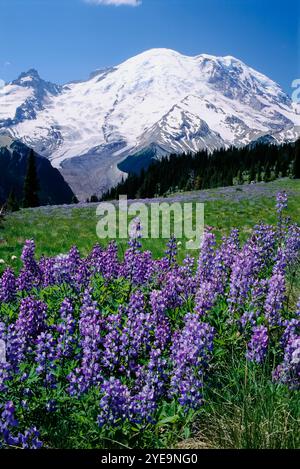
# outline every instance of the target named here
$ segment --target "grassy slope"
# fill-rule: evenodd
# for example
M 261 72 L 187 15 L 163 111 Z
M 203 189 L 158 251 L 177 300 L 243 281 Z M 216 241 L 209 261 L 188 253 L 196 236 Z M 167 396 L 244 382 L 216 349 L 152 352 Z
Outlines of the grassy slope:
M 4 259 L 6 263 L 19 265 L 19 261 L 11 261 L 12 254 L 19 257 L 25 240 L 29 238 L 34 238 L 37 246 L 37 255 L 54 255 L 67 252 L 72 245 L 76 244 L 83 255 L 86 255 L 94 244 L 99 241 L 96 234 L 96 205 L 80 208 L 75 206 L 67 207 L 28 209 L 8 215 L 3 227 L 0 231 L 0 259 Z M 240 228 L 242 236 L 246 237 L 253 225 L 261 221 L 275 223 L 274 202 L 274 196 L 278 190 L 286 189 L 289 193 L 289 208 L 288 212 L 296 222 L 300 223 L 300 180 L 293 180 L 285 179 L 263 185 L 258 192 L 256 185 L 250 186 L 245 186 L 238 190 L 234 189 L 215 189 L 193 193 L 180 194 L 180 200 L 198 200 L 205 201 L 205 224 L 215 228 L 218 238 L 227 233 L 234 227 Z M 160 239 L 156 240 L 143 240 L 144 249 L 150 249 L 156 257 L 161 256 L 164 252 L 166 240 Z M 178 255 L 182 259 L 185 254 L 184 243 Z M 122 251 L 126 246 L 126 240 L 119 240 Z

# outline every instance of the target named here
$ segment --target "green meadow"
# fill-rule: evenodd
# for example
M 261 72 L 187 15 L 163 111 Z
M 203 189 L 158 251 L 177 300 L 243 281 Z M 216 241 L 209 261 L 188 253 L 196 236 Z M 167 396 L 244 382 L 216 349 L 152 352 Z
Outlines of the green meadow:
M 20 266 L 19 259 L 25 239 L 34 238 L 36 245 L 36 250 L 38 257 L 43 255 L 50 256 L 66 253 L 72 245 L 76 244 L 82 255 L 87 255 L 95 243 L 107 244 L 107 240 L 99 240 L 96 233 L 96 226 L 99 219 L 96 214 L 97 203 L 82 207 L 78 206 L 44 207 L 33 209 L 25 209 L 7 215 L 0 229 L 0 258 L 6 263 L 1 265 L 2 269 L 6 265 Z M 289 205 L 287 213 L 295 222 L 300 223 L 300 180 L 283 179 L 265 184 L 262 189 L 258 191 L 257 185 L 236 187 L 227 193 L 226 189 L 213 189 L 199 192 L 174 194 L 170 201 L 174 201 L 178 195 L 180 200 L 197 202 L 199 193 L 199 201 L 204 202 L 205 218 L 205 225 L 213 227 L 218 239 L 229 233 L 232 228 L 239 228 L 242 239 L 247 237 L 253 226 L 261 221 L 272 224 L 276 222 L 276 215 L 274 209 L 276 191 L 286 189 L 289 195 Z M 167 239 L 143 239 L 143 249 L 150 249 L 155 257 L 163 255 Z M 179 248 L 179 259 L 183 259 L 186 253 L 185 244 L 187 240 L 183 236 L 182 244 Z M 126 249 L 127 239 L 117 239 L 120 253 Z M 189 250 L 191 255 L 197 255 L 197 252 Z M 16 256 L 17 260 L 12 260 L 11 256 Z M 168 202 L 168 197 L 163 200 Z

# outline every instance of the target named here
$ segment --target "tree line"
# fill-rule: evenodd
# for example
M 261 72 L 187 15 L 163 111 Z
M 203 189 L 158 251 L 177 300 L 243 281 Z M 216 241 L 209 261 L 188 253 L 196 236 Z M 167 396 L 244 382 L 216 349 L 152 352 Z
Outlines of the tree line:
M 138 173 L 131 173 L 118 184 L 102 195 L 102 200 L 116 199 L 120 195 L 125 194 L 130 198 L 148 198 L 167 195 L 172 192 L 181 191 L 197 190 L 264 181 L 267 182 L 282 177 L 300 178 L 300 138 L 297 142 L 278 145 L 262 143 L 251 144 L 241 148 L 231 147 L 227 149 L 219 149 L 210 154 L 205 149 L 193 154 L 189 153 L 177 154 L 172 154 L 159 160 L 154 160 L 146 170 L 142 170 Z

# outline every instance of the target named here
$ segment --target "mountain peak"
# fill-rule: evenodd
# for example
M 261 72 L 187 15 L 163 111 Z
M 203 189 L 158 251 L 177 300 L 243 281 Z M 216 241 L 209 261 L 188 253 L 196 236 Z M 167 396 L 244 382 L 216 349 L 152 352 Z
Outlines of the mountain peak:
M 12 82 L 13 85 L 21 86 L 22 87 L 29 88 L 34 90 L 38 99 L 43 99 L 46 93 L 48 92 L 53 95 L 57 95 L 60 91 L 61 87 L 55 84 L 44 80 L 40 76 L 37 70 L 32 68 L 25 72 L 21 73 L 17 79 Z
M 25 75 L 37 78 L 40 78 L 39 74 L 37 70 L 33 68 L 30 69 L 26 72 L 24 73 Z
M 41 79 L 37 70 L 33 68 L 31 68 L 26 72 L 22 72 L 17 79 L 13 81 L 13 84 L 16 84 L 22 86 L 29 86 L 34 82 L 40 81 Z
M 146 50 L 137 55 L 137 57 L 140 56 L 148 56 L 163 55 L 178 56 L 182 55 L 177 51 L 172 49 L 166 48 L 153 48 Z
M 185 57 L 185 56 L 178 52 L 174 50 L 166 48 L 153 48 L 142 52 L 124 62 L 120 65 L 127 64 L 143 64 L 154 63 L 158 64 L 163 63 L 167 61 L 177 61 Z

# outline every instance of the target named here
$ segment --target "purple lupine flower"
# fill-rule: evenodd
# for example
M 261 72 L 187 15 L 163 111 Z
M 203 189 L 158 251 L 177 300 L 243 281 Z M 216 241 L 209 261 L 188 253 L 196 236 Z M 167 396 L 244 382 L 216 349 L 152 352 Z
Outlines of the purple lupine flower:
M 74 278 L 76 274 L 78 266 L 79 265 L 81 260 L 80 253 L 77 247 L 76 246 L 72 246 L 68 254 L 67 261 L 69 273 L 70 274 L 72 278 Z
M 74 334 L 76 327 L 76 321 L 73 317 L 73 307 L 71 301 L 67 298 L 65 298 L 61 305 L 60 312 L 60 317 L 61 321 L 55 328 L 59 335 L 57 341 L 57 358 L 66 358 L 70 357 L 72 353 L 75 340 Z
M 150 279 L 152 272 L 152 256 L 150 251 L 141 252 L 135 248 L 131 247 L 126 250 L 124 257 L 124 263 L 120 266 L 119 275 L 126 278 L 130 280 L 132 284 L 137 285 L 142 285 L 146 283 Z
M 152 348 L 150 352 L 150 357 L 152 353 L 156 353 L 157 350 L 164 350 L 167 346 L 170 341 L 171 337 L 171 327 L 169 321 L 167 317 L 161 317 L 157 316 L 156 319 L 156 324 L 154 334 L 154 339 Z
M 153 259 L 152 263 L 151 274 L 151 278 L 152 284 L 156 286 L 156 288 L 161 287 L 164 283 L 169 272 L 173 270 L 174 269 L 170 269 L 168 258 L 164 257 L 160 259 Z
M 169 327 L 167 337 L 165 333 L 166 329 L 159 339 L 155 334 L 156 339 L 153 348 L 150 352 L 149 360 L 147 368 L 148 372 L 147 378 L 144 380 L 152 384 L 155 388 L 157 396 L 158 397 L 162 396 L 165 391 L 165 387 L 167 384 L 167 380 L 169 377 L 169 371 L 167 368 L 167 360 L 163 356 L 163 352 L 167 343 L 168 343 L 171 336 Z M 156 331 L 157 333 L 160 328 L 160 324 Z
M 226 246 L 223 242 L 222 245 L 216 251 L 214 263 L 212 276 L 210 281 L 205 281 L 202 283 L 208 283 L 213 284 L 216 292 L 216 294 L 223 294 L 230 274 L 230 268 L 226 264 L 227 258 Z M 202 286 L 200 283 L 200 288 Z
M 11 268 L 7 268 L 3 273 L 1 278 L 0 281 L 0 302 L 6 303 L 13 302 L 15 298 L 16 294 L 16 279 L 14 274 Z
M 273 377 L 274 382 L 275 380 L 287 385 L 291 389 L 300 390 L 300 335 L 292 334 L 289 339 L 285 347 L 284 354 L 283 362 L 274 370 Z
M 41 281 L 41 273 L 38 265 L 35 259 L 35 244 L 33 240 L 26 240 L 22 253 L 21 258 L 23 265 L 18 278 L 17 281 L 18 290 L 23 291 L 29 291 L 33 288 L 39 286 Z
M 35 360 L 38 366 L 36 370 L 37 374 L 42 376 L 44 384 L 46 388 L 51 387 L 51 388 L 55 387 L 56 352 L 56 342 L 54 338 L 51 333 L 47 332 L 43 332 L 36 338 L 36 353 Z
M 0 434 L 4 443 L 9 446 L 20 447 L 24 449 L 37 449 L 41 448 L 43 444 L 40 440 L 40 435 L 35 426 L 25 431 L 24 434 L 20 433 L 16 435 L 15 429 L 18 427 L 19 423 L 15 416 L 15 409 L 14 405 L 12 401 L 5 402 L 5 404 L 1 414 L 0 423 Z M 0 447 L 2 446 L 0 441 Z
M 23 331 L 27 335 L 34 338 L 45 328 L 45 324 L 47 307 L 42 301 L 35 299 L 31 297 L 27 297 L 21 300 L 19 314 L 15 324 L 17 329 Z
M 282 241 L 284 236 L 284 232 L 286 228 L 287 223 L 284 222 L 283 217 L 283 213 L 286 208 L 287 208 L 288 200 L 287 193 L 284 191 L 277 193 L 276 200 L 276 207 L 278 219 L 278 239 L 280 242 Z
M 184 258 L 182 266 L 177 267 L 177 271 L 179 275 L 183 278 L 184 284 L 184 296 L 187 298 L 195 293 L 197 286 L 197 280 L 194 274 L 195 263 L 195 259 L 188 255 Z
M 173 364 L 170 392 L 171 396 L 177 395 L 179 403 L 186 408 L 196 408 L 200 406 L 202 401 L 202 391 L 204 375 L 206 369 L 208 365 L 213 347 L 214 330 L 209 324 L 201 322 L 197 314 L 188 313 L 185 318 L 185 325 L 182 331 L 175 331 L 173 338 L 173 342 L 171 348 L 171 360 Z
M 143 285 L 147 284 L 150 280 L 153 274 L 153 263 L 152 254 L 149 250 L 139 253 L 137 266 L 136 271 L 136 273 L 133 277 L 133 282 L 138 285 Z
M 40 439 L 40 434 L 36 427 L 32 427 L 24 432 L 24 434 L 19 433 L 18 435 L 19 445 L 24 449 L 39 449 L 43 446 L 43 442 Z
M 142 227 L 139 219 L 137 217 L 131 224 L 130 238 L 128 243 L 129 247 L 126 251 L 124 255 L 124 259 L 123 263 L 120 267 L 119 271 L 119 275 L 129 279 L 134 285 L 142 285 L 146 283 L 150 278 L 152 274 L 152 255 L 150 251 L 140 252 L 141 244 L 139 240 L 142 238 Z
M 102 274 L 105 279 L 110 280 L 117 277 L 119 272 L 118 251 L 117 245 L 116 245 L 115 241 L 113 241 L 109 243 L 109 244 L 103 255 Z
M 143 227 L 142 227 L 140 219 L 137 217 L 131 222 L 130 226 L 129 237 L 129 241 L 128 243 L 130 247 L 134 250 L 139 249 L 141 248 L 141 244 L 139 240 L 142 238 L 142 233 Z
M 77 290 L 81 290 L 81 288 L 86 288 L 88 285 L 91 273 L 89 267 L 88 262 L 80 257 L 80 253 L 77 247 L 73 246 L 70 250 L 65 262 L 66 262 L 67 277 L 69 277 L 71 283 Z
M 15 409 L 14 405 L 12 401 L 9 401 L 5 403 L 4 408 L 1 414 L 1 418 L 4 420 L 5 420 L 7 426 L 14 427 L 18 426 L 18 422 L 16 418 L 15 417 Z
M 89 265 L 92 272 L 101 274 L 105 279 L 109 280 L 117 277 L 119 273 L 120 268 L 118 260 L 118 250 L 115 241 L 111 241 L 105 251 L 97 243 L 93 248 L 91 253 L 87 260 Z
M 69 255 L 67 254 L 61 254 L 53 258 L 53 274 L 55 281 L 56 284 L 60 284 L 65 283 L 72 284 L 72 280 L 70 272 L 69 259 Z
M 8 362 L 7 364 L 6 341 L 6 329 L 4 324 L 0 322 L 0 392 L 2 392 L 6 391 L 8 382 L 12 377 L 12 370 L 11 366 Z
M 7 390 L 7 386 L 8 382 L 12 379 L 13 376 L 12 371 L 10 364 L 3 362 L 1 362 L 0 365 L 0 392 L 3 393 Z
M 150 294 L 150 300 L 151 308 L 153 312 L 157 317 L 161 317 L 168 307 L 167 299 L 163 291 L 157 290 L 152 290 Z
M 220 246 L 216 249 L 213 263 L 211 267 L 211 272 L 209 284 L 210 284 L 210 290 L 215 289 L 215 299 L 219 295 L 224 294 L 225 289 L 231 272 L 232 266 L 235 261 L 237 255 L 239 251 L 239 233 L 237 229 L 233 229 L 228 237 L 224 237 Z M 204 290 L 201 284 L 200 289 Z
M 185 285 L 185 280 L 180 274 L 177 270 L 170 271 L 166 274 L 165 279 L 165 283 L 162 289 L 163 295 L 165 296 L 167 307 L 174 309 L 182 305 L 184 301 Z
M 156 322 L 156 316 L 146 311 L 144 295 L 141 292 L 137 291 L 131 295 L 129 303 L 126 309 L 127 320 L 122 330 L 121 337 L 120 358 L 123 362 L 122 369 L 126 366 L 128 374 L 135 371 L 137 364 L 138 357 L 145 357 L 146 353 L 149 349 L 150 345 L 150 337 L 154 330 Z
M 294 266 L 299 261 L 300 253 L 300 227 L 294 224 L 289 226 L 283 241 L 284 248 L 285 261 L 288 266 Z
M 15 368 L 17 368 L 19 364 L 24 360 L 27 346 L 27 341 L 28 343 L 27 337 L 21 328 L 17 328 L 14 323 L 8 326 L 6 348 L 6 354 L 8 362 Z
M 50 399 L 46 404 L 46 408 L 47 412 L 52 413 L 52 412 L 56 412 L 57 408 L 57 403 L 54 399 Z
M 230 278 L 230 287 L 228 296 L 228 300 L 231 312 L 237 311 L 243 308 L 258 274 L 262 268 L 261 249 L 256 244 L 253 237 L 241 250 L 237 255 L 235 260 L 232 266 L 232 270 Z
M 270 325 L 281 325 L 281 313 L 283 309 L 285 298 L 286 287 L 284 274 L 275 266 L 272 277 L 269 279 L 268 286 L 268 291 L 265 303 L 265 315 Z
M 176 239 L 173 235 L 168 242 L 167 244 L 167 248 L 165 252 L 170 267 L 174 267 L 176 265 L 177 261 L 177 244 Z
M 79 264 L 77 268 L 77 270 L 74 276 L 74 280 L 75 286 L 77 290 L 86 289 L 88 286 L 90 280 L 91 274 L 90 267 L 87 262 L 87 261 L 82 259 Z
M 7 356 L 8 362 L 14 366 L 17 366 L 25 357 L 26 351 L 31 349 L 31 345 L 32 339 L 35 339 L 45 329 L 45 325 L 47 306 L 39 300 L 29 297 L 27 297 L 21 300 L 19 314 L 16 322 L 10 325 L 7 332 Z
M 128 417 L 131 422 L 139 424 L 145 421 L 151 423 L 155 423 L 155 420 L 153 419 L 153 415 L 157 408 L 157 404 L 156 395 L 154 387 L 147 383 L 143 386 L 139 392 L 130 397 L 128 404 Z
M 255 226 L 253 232 L 256 244 L 260 249 L 260 256 L 263 266 L 268 266 L 273 259 L 275 254 L 275 250 L 277 241 L 277 233 L 273 226 L 269 225 L 261 224 Z
M 110 379 L 103 382 L 101 389 L 102 397 L 99 404 L 100 408 L 97 421 L 100 428 L 105 425 L 109 425 L 114 426 L 120 421 L 124 421 L 128 416 L 128 409 L 129 391 L 127 387 L 121 383 L 119 379 L 112 377 Z
M 222 243 L 220 247 L 217 252 L 224 266 L 228 270 L 230 270 L 235 260 L 235 258 L 240 248 L 239 233 L 239 229 L 232 229 L 228 237 L 223 237 Z
M 253 327 L 252 332 L 252 336 L 247 348 L 246 356 L 248 360 L 258 363 L 262 363 L 264 360 L 267 352 L 268 344 L 268 332 L 266 327 L 262 325 Z
M 250 305 L 251 309 L 257 312 L 258 315 L 263 312 L 264 305 L 266 294 L 267 294 L 268 282 L 266 279 L 258 279 L 254 281 L 253 286 L 251 290 L 251 294 Z
M 69 392 L 73 394 L 86 392 L 91 386 L 97 384 L 101 381 L 100 366 L 100 346 L 102 339 L 100 334 L 102 326 L 102 322 L 99 311 L 97 306 L 97 302 L 93 301 L 91 294 L 91 289 L 86 289 L 82 303 L 79 324 L 79 330 L 81 338 L 81 343 L 80 343 L 82 351 L 81 356 L 81 364 L 68 377 L 70 384 Z
M 102 247 L 97 243 L 98 244 L 94 245 L 90 254 L 87 259 L 87 263 L 89 266 L 91 272 L 94 273 L 98 273 L 102 271 L 102 267 L 103 257 L 104 251 Z
M 106 317 L 106 334 L 103 343 L 103 347 L 102 366 L 106 368 L 110 372 L 114 371 L 118 366 L 120 362 L 120 356 L 122 352 L 121 335 L 123 319 L 123 310 L 119 306 L 119 311 L 115 314 L 111 314 Z
M 55 275 L 55 258 L 48 258 L 43 256 L 40 260 L 38 266 L 40 271 L 41 277 L 41 286 L 44 288 L 55 284 L 56 280 Z
M 200 286 L 196 293 L 195 298 L 195 311 L 201 316 L 205 315 L 212 307 L 217 297 L 218 293 L 217 289 L 215 287 L 215 281 L 203 281 Z
M 284 209 L 285 210 L 287 208 L 288 202 L 288 197 L 286 191 L 280 191 L 282 192 L 278 192 L 276 196 L 276 207 L 277 213 L 281 215 Z
M 9 445 L 18 446 L 18 438 L 13 435 L 14 428 L 18 426 L 18 422 L 15 416 L 15 408 L 12 401 L 5 402 L 5 404 L 1 414 L 0 423 L 0 434 L 4 443 Z M 0 442 L 0 447 L 2 446 Z
M 162 351 L 159 349 L 152 349 L 150 353 L 150 358 L 148 364 L 139 367 L 136 373 L 136 379 L 130 397 L 128 404 L 128 417 L 131 422 L 138 423 L 146 422 L 155 423 L 153 415 L 158 406 L 159 398 L 165 394 L 166 390 L 168 375 L 167 370 L 167 361 L 162 356 Z
M 242 329 L 246 329 L 247 325 L 255 326 L 258 317 L 264 314 L 264 309 L 268 287 L 268 283 L 266 279 L 256 279 L 253 284 L 252 288 L 251 288 L 249 304 L 248 308 L 245 310 L 240 319 L 240 324 Z
M 286 253 L 284 249 L 280 247 L 279 247 L 276 254 L 274 259 L 273 274 L 277 274 L 276 273 L 280 274 L 285 275 L 287 266 L 287 262 Z
M 296 338 L 300 333 L 300 317 L 296 317 L 288 320 L 283 321 L 283 323 L 284 331 L 280 340 L 280 344 L 283 349 L 285 349 L 288 343 L 292 340 Z
M 213 232 L 207 229 L 204 234 L 199 257 L 198 262 L 197 277 L 198 283 L 211 280 L 212 276 L 213 276 L 215 253 L 216 240 Z

